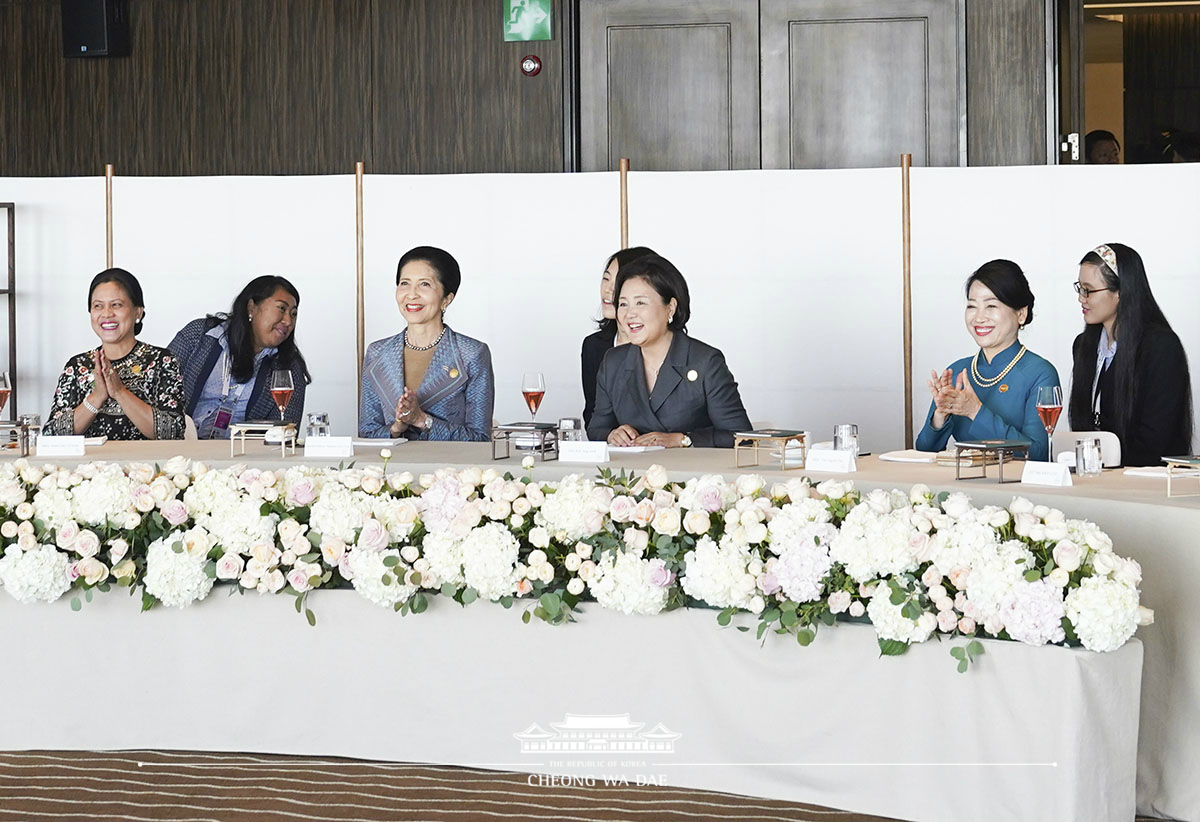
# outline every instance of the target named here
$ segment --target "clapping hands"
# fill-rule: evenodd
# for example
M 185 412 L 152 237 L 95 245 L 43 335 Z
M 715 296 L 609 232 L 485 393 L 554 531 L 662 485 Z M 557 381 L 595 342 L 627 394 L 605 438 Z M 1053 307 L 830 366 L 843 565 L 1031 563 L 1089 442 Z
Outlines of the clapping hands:
M 939 429 L 944 426 L 948 417 L 953 415 L 974 419 L 982 405 L 972 386 L 965 369 L 955 378 L 952 372 L 948 369 L 940 373 L 932 372 L 928 384 L 935 406 L 932 422 L 934 428 Z

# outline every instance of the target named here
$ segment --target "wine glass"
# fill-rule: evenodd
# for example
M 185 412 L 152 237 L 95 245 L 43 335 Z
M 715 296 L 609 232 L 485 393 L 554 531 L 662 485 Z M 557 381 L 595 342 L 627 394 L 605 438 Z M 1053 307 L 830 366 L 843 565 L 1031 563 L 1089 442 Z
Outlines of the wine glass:
M 8 371 L 4 371 L 0 373 L 0 412 L 2 412 L 8 400 L 11 390 L 10 376 Z
M 542 372 L 526 372 L 523 377 L 522 384 L 522 392 L 526 403 L 531 413 L 531 417 L 536 421 L 536 415 L 545 394 L 545 382 Z
M 1053 461 L 1052 444 L 1051 438 L 1062 410 L 1062 391 L 1060 386 L 1042 386 L 1038 388 L 1036 403 L 1037 412 L 1047 433 L 1048 449 L 1048 461 Z
M 280 420 L 284 420 L 284 413 L 294 393 L 293 377 L 289 370 L 280 369 L 273 372 L 271 379 L 271 395 L 280 413 Z

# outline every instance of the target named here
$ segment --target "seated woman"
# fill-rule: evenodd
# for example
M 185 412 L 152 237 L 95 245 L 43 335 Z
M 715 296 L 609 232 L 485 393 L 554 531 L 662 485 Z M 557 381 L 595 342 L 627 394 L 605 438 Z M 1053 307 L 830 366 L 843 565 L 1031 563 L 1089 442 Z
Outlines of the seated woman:
M 952 434 L 957 441 L 989 439 L 1030 439 L 1030 459 L 1046 461 L 1049 450 L 1045 430 L 1036 412 L 1037 390 L 1043 386 L 1059 386 L 1059 379 L 1054 366 L 1019 343 L 1018 331 L 1032 322 L 1034 301 L 1027 279 L 1017 264 L 1003 259 L 987 262 L 967 279 L 965 325 L 979 349 L 973 356 L 954 361 L 941 375 L 934 371 L 928 384 L 933 398 L 926 421 L 916 440 L 916 448 L 923 451 L 941 451 Z
M 1100 246 L 1082 257 L 1076 288 L 1086 327 L 1073 343 L 1072 388 L 1068 405 L 1071 428 L 1076 431 L 1103 430 L 1114 432 L 1121 441 L 1122 462 L 1128 466 L 1160 465 L 1162 457 L 1192 454 L 1193 421 L 1189 370 L 1184 349 L 1152 294 L 1140 254 L 1128 246 L 1114 243 Z
M 359 436 L 370 438 L 404 437 L 431 440 L 490 441 L 494 400 L 494 381 L 489 348 L 485 343 L 455 332 L 443 323 L 444 313 L 456 296 L 461 280 L 460 266 L 449 253 L 439 248 L 424 246 L 411 249 L 398 260 L 395 299 L 407 326 L 400 334 L 371 343 L 365 352 L 359 414 Z
M 229 439 L 229 425 L 252 420 L 278 420 L 280 414 L 270 393 L 272 373 L 277 370 L 291 371 L 294 392 L 282 415 L 285 420 L 299 425 L 302 418 L 306 386 L 312 381 L 294 336 L 300 295 L 294 286 L 282 276 L 264 275 L 251 280 L 236 297 L 229 314 L 219 314 L 193 320 L 180 330 L 168 347 L 180 357 L 186 394 L 186 412 L 194 419 L 199 439 Z
M 582 371 L 582 380 L 585 402 L 583 420 L 585 428 L 594 412 L 596 391 L 596 375 L 605 354 L 615 346 L 627 343 L 629 339 L 623 328 L 617 323 L 613 292 L 615 281 L 620 268 L 642 255 L 655 253 L 647 247 L 635 247 L 620 250 L 609 257 L 602 275 L 600 289 L 602 316 L 598 323 L 598 330 L 584 338 L 581 351 Z
M 604 357 L 598 373 L 595 411 L 588 427 L 589 438 L 618 446 L 638 445 L 732 447 L 734 433 L 752 428 L 733 377 L 720 351 L 685 334 L 691 308 L 687 285 L 681 273 L 666 259 L 651 252 L 620 268 L 614 289 L 617 300 L 617 319 L 631 341 L 610 350 Z
M 102 343 L 98 348 L 70 358 L 59 379 L 44 434 L 104 436 L 114 440 L 181 439 L 184 433 L 183 390 L 178 359 L 170 351 L 136 340 L 145 316 L 143 292 L 137 279 L 125 269 L 112 268 L 97 274 L 90 284 L 88 302 L 92 328 Z

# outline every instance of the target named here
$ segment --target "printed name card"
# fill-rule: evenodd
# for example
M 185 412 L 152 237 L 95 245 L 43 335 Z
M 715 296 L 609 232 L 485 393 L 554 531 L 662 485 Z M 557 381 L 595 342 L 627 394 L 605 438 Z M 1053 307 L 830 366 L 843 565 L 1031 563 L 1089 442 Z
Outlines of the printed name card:
M 849 451 L 826 449 L 814 449 L 809 451 L 805 465 L 805 470 L 836 473 L 851 473 L 856 471 L 856 459 L 854 453 Z
M 342 458 L 354 456 L 354 448 L 351 436 L 315 436 L 305 438 L 304 449 L 304 456 L 316 458 Z
M 558 458 L 560 462 L 599 464 L 609 462 L 608 444 L 603 441 L 559 441 L 558 446 Z
M 1057 487 L 1069 487 L 1073 485 L 1068 465 L 1061 463 L 1027 461 L 1023 470 L 1021 481 L 1024 484 Z
M 85 437 L 81 435 L 73 435 L 71 436 L 40 436 L 37 441 L 36 455 L 40 457 L 85 456 Z

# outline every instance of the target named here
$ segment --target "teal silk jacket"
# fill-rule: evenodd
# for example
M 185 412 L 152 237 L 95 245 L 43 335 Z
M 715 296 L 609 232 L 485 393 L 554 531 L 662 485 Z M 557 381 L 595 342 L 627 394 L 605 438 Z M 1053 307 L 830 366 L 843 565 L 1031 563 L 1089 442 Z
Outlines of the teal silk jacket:
M 1046 461 L 1049 451 L 1046 432 L 1036 412 L 1037 389 L 1042 386 L 1060 386 L 1057 371 L 1051 363 L 1031 351 L 1027 352 L 1000 383 L 990 388 L 982 388 L 971 376 L 971 357 L 960 359 L 949 366 L 955 378 L 965 370 L 968 380 L 983 405 L 973 421 L 968 417 L 951 415 L 941 429 L 933 429 L 932 422 L 935 406 L 931 401 L 925 423 L 916 440 L 916 449 L 923 451 L 940 451 L 945 449 L 951 435 L 958 441 L 1025 438 L 1031 441 L 1030 459 Z M 1002 371 L 1020 350 L 1020 341 L 999 353 L 990 364 L 983 355 L 979 357 L 978 370 L 983 380 L 990 380 Z

